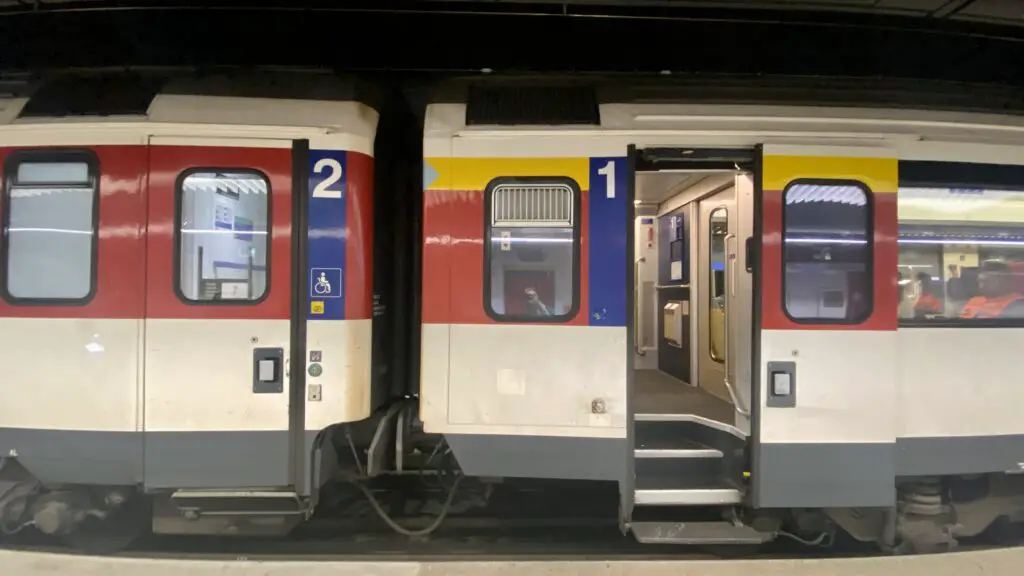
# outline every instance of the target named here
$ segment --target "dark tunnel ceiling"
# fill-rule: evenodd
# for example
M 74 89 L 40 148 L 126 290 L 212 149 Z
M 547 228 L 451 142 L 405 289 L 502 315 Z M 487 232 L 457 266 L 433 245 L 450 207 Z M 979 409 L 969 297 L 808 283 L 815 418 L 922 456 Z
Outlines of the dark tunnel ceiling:
M 913 17 L 949 22 L 968 22 L 1020 27 L 1024 27 L 1024 0 L 415 0 L 400 3 L 406 11 L 414 4 L 417 10 L 443 12 L 456 10 L 505 11 L 540 9 L 569 12 L 582 11 L 593 14 L 602 10 L 639 9 L 657 10 L 661 15 L 697 10 L 712 10 L 723 13 L 800 11 L 805 14 L 809 12 L 825 12 L 836 14 Z M 344 0 L 324 1 L 308 1 L 298 0 L 275 2 L 267 0 L 254 0 L 247 2 L 162 1 L 56 0 L 0 0 L 0 13 L 54 11 L 99 10 L 113 8 L 131 8 L 142 9 L 173 6 L 208 7 L 231 5 L 242 5 L 256 9 L 271 6 L 296 8 L 305 7 L 335 10 L 351 10 L 364 3 Z M 387 10 L 391 8 L 389 1 L 374 2 L 373 10 Z

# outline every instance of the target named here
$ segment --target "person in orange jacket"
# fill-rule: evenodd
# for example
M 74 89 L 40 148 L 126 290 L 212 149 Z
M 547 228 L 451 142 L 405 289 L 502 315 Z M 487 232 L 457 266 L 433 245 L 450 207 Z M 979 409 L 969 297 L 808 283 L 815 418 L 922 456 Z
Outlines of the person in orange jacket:
M 994 261 L 987 261 L 982 264 L 978 277 L 978 286 L 980 294 L 968 300 L 960 313 L 960 318 L 975 318 L 979 319 L 994 318 L 1024 318 L 1024 295 L 1014 290 L 1013 279 L 1010 268 L 1004 262 Z
M 931 275 L 924 272 L 915 275 L 920 287 L 920 294 L 917 300 L 915 301 L 913 310 L 915 318 L 942 314 L 943 310 L 943 305 L 942 300 L 935 295 L 934 284 Z

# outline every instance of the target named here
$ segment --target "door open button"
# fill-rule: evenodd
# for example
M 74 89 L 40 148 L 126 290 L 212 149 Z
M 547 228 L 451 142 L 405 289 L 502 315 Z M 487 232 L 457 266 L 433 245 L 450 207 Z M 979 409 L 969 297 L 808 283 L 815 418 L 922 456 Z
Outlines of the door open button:
M 788 396 L 791 394 L 792 386 L 791 375 L 784 372 L 774 372 L 771 379 L 773 396 Z
M 284 373 L 285 361 L 283 348 L 254 348 L 253 353 L 252 378 L 253 394 L 275 394 L 282 393 L 284 389 Z
M 264 359 L 259 361 L 258 378 L 260 382 L 273 382 L 277 380 L 276 371 L 276 361 L 273 359 Z

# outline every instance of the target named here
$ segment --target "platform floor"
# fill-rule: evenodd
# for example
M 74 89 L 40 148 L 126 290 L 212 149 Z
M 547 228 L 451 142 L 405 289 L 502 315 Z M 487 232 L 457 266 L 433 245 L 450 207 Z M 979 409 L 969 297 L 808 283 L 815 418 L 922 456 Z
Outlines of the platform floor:
M 642 414 L 693 414 L 728 424 L 734 424 L 734 409 L 731 404 L 697 387 L 691 386 L 657 370 L 636 370 L 634 380 L 635 384 L 634 403 L 635 412 Z
M 915 556 L 885 556 L 862 558 L 749 559 L 731 560 L 680 558 L 678 550 L 667 555 L 663 546 L 651 544 L 651 558 L 624 560 L 615 557 L 572 561 L 531 557 L 494 559 L 488 561 L 470 556 L 455 559 L 428 561 L 407 561 L 401 555 L 385 558 L 334 561 L 330 558 L 306 559 L 244 558 L 215 559 L 191 558 L 117 558 L 7 551 L 0 550 L 0 563 L 6 576 L 51 576 L 58 574 L 81 576 L 178 576 L 186 572 L 191 576 L 478 576 L 494 575 L 509 576 L 750 576 L 936 576 L 1018 576 L 1024 560 L 1024 547 Z

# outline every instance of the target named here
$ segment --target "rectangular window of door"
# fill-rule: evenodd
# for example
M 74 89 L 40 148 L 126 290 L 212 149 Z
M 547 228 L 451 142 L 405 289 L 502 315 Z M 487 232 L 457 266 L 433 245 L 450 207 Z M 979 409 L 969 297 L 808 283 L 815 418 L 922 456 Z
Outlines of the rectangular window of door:
M 485 305 L 488 315 L 495 320 L 509 322 L 566 322 L 575 317 L 579 308 L 579 232 L 580 190 L 575 181 L 567 178 L 496 178 L 485 189 L 487 222 L 485 234 Z M 456 269 L 454 281 L 460 281 Z
M 95 281 L 98 211 L 98 172 L 96 158 L 86 151 L 47 152 L 16 152 L 9 157 L 5 165 L 3 269 L 4 273 L 3 291 L 5 299 L 15 304 L 85 304 L 95 293 Z
M 180 299 L 189 303 L 252 304 L 263 300 L 267 294 L 269 261 L 268 224 L 270 220 L 270 185 L 266 176 L 255 170 L 202 169 L 186 171 L 178 178 L 178 226 L 176 283 Z
M 793 322 L 809 324 L 859 324 L 871 315 L 873 303 L 872 261 L 873 255 L 871 191 L 862 183 L 856 181 L 798 180 L 788 185 L 784 192 L 783 233 L 783 287 L 784 309 Z

